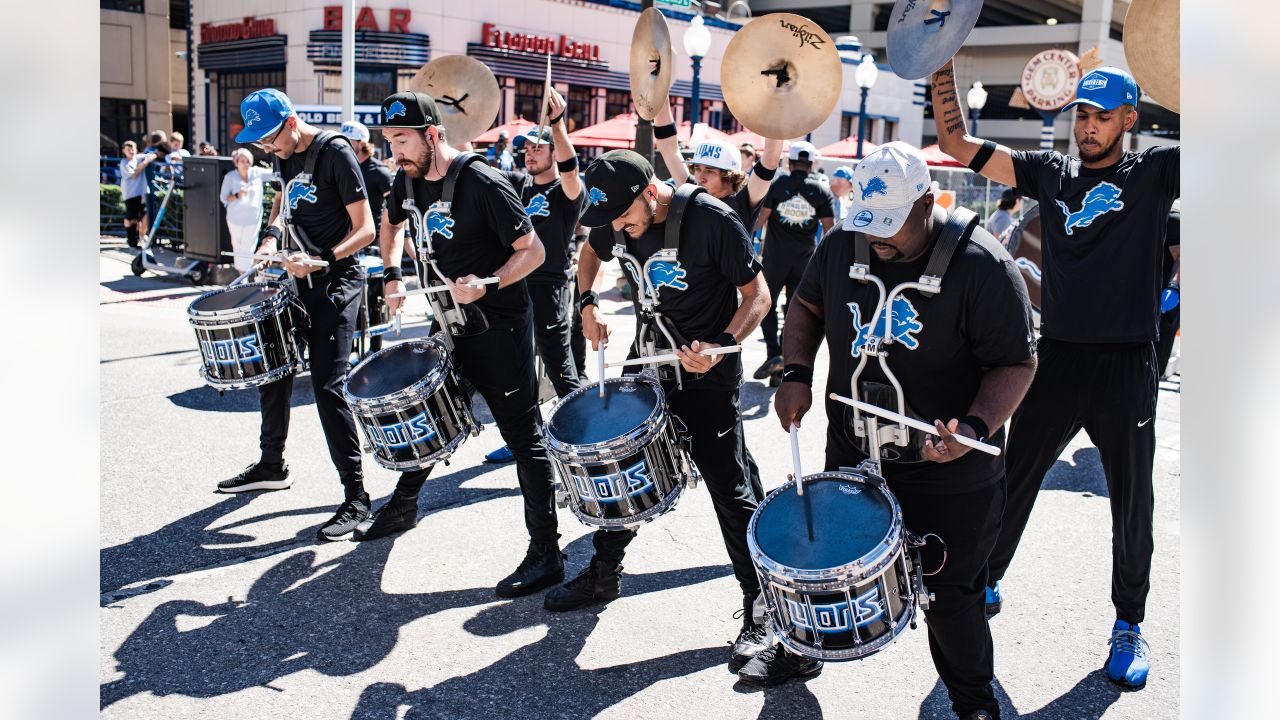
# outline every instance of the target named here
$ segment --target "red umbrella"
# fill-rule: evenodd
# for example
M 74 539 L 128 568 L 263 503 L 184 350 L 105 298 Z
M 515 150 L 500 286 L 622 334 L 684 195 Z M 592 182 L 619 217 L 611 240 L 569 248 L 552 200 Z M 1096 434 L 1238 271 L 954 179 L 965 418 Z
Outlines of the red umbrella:
M 735 145 L 740 146 L 744 143 L 751 143 L 758 152 L 762 151 L 765 142 L 765 138 L 749 130 L 744 129 L 728 136 L 729 141 Z M 784 149 L 789 149 L 791 143 L 788 139 L 783 141 Z
M 491 129 L 476 137 L 472 142 L 480 144 L 487 143 L 493 143 L 497 141 L 501 132 L 507 132 L 509 139 L 513 139 L 535 125 L 537 123 L 518 118 Z
M 853 159 L 857 157 L 858 138 L 854 135 L 819 149 L 819 153 L 824 157 L 832 157 Z M 879 146 L 864 139 L 862 146 L 862 154 L 863 158 Z
M 965 167 L 963 164 L 943 152 L 937 143 L 921 149 L 921 153 L 925 156 L 928 165 L 932 166 L 953 167 Z
M 618 148 L 633 149 L 638 116 L 633 113 L 625 113 L 599 123 L 581 129 L 569 134 L 570 141 L 577 147 L 600 147 L 614 149 Z M 703 137 L 708 139 L 729 140 L 729 135 L 709 126 L 703 126 Z M 677 137 L 687 144 L 690 136 L 690 125 L 687 120 L 677 126 Z

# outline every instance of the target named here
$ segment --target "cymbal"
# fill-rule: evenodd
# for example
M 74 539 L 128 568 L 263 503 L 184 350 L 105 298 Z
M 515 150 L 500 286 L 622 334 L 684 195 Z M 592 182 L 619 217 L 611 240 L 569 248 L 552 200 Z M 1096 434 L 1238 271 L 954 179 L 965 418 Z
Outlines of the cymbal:
M 1124 25 L 1124 49 L 1127 63 L 1141 90 L 1161 105 L 1175 112 L 1180 112 L 1180 0 L 1132 0 Z
M 914 80 L 927 77 L 951 59 L 962 46 L 977 22 L 983 4 L 982 0 L 896 0 L 889 22 L 886 39 L 888 61 L 895 74 L 905 79 Z
M 435 58 L 422 67 L 408 83 L 408 90 L 426 93 L 435 100 L 440 111 L 450 145 L 461 146 L 492 127 L 501 105 L 501 92 L 494 75 L 483 63 L 471 57 L 460 55 L 447 55 Z
M 734 117 L 750 130 L 765 137 L 785 140 L 800 137 L 818 127 L 830 116 L 840 97 L 843 76 L 841 62 L 832 39 L 812 20 L 790 13 L 773 13 L 756 18 L 741 28 L 729 42 L 722 60 L 721 81 L 723 96 Z
M 674 80 L 674 53 L 669 30 L 664 17 L 656 8 L 651 7 L 642 11 L 637 19 L 632 38 L 629 70 L 632 101 L 637 113 L 642 119 L 651 120 L 662 106 L 668 103 L 668 96 Z

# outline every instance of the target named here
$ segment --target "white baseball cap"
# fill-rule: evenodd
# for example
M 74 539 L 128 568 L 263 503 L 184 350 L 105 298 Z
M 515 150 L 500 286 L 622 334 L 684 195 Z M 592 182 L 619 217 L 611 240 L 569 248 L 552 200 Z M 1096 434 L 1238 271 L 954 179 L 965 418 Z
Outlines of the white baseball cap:
M 799 141 L 791 143 L 789 151 L 789 160 L 799 160 L 816 161 L 821 155 L 813 144 L 805 141 Z M 803 158 L 799 157 L 802 153 L 807 156 Z
M 727 171 L 741 172 L 742 162 L 741 151 L 730 143 L 716 140 L 704 140 L 697 147 L 690 162 Z
M 909 214 L 913 205 L 932 185 L 926 159 L 917 148 L 901 141 L 894 141 L 882 145 L 861 160 L 853 170 L 853 197 L 842 229 L 862 232 L 876 237 L 887 238 L 896 234 Z
M 340 133 L 348 139 L 366 142 L 370 141 L 370 132 L 364 124 L 354 120 L 349 120 L 341 124 Z

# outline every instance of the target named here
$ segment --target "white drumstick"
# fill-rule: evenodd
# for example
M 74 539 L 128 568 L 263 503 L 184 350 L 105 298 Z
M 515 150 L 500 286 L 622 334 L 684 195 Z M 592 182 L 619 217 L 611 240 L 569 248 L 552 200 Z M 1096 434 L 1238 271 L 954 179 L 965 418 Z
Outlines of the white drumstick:
M 622 361 L 615 361 L 607 364 L 606 367 L 616 367 L 663 363 L 679 361 L 679 356 L 675 354 L 665 354 L 647 357 L 643 357 Z M 704 356 L 727 354 L 742 351 L 742 345 L 710 348 L 696 353 Z
M 831 393 L 829 398 L 871 414 L 877 415 L 893 421 L 902 423 L 919 430 L 936 436 L 940 436 L 935 427 L 927 423 L 879 407 Z M 954 439 L 961 444 L 976 450 L 998 457 L 1002 453 L 998 447 L 972 439 L 959 434 L 953 434 Z
M 225 256 L 277 262 L 283 262 L 284 254 L 270 254 L 246 253 L 225 251 L 221 254 Z M 322 260 L 307 259 L 296 260 L 297 264 L 320 267 L 328 267 L 328 262 Z
M 598 344 L 597 363 L 599 390 L 599 397 L 604 400 L 605 394 L 605 367 L 606 369 L 605 356 L 606 342 L 603 338 Z
M 437 285 L 424 288 L 402 291 L 403 292 L 389 294 L 387 297 L 397 298 L 411 295 L 446 292 L 450 289 L 447 285 Z M 500 282 L 500 278 L 494 277 L 489 277 L 468 283 L 466 285 L 473 288 L 478 288 L 490 284 L 494 284 Z
M 402 328 L 402 308 L 398 308 L 395 314 L 394 327 L 394 331 L 397 337 L 400 337 Z
M 794 424 L 790 426 L 790 436 L 793 467 L 794 476 L 796 480 L 796 490 L 798 495 L 804 495 L 803 484 L 803 477 L 800 456 L 798 434 L 798 427 Z

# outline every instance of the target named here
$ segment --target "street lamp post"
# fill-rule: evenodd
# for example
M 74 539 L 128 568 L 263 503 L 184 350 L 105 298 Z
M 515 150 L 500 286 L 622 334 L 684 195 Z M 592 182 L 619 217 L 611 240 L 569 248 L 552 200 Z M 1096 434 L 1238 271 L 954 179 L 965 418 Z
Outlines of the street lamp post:
M 709 52 L 711 41 L 711 34 L 706 28 L 701 15 L 695 15 L 683 36 L 683 45 L 692 62 L 693 74 L 690 108 L 691 138 L 694 125 L 700 121 L 700 76 L 701 60 Z
M 975 81 L 967 94 L 967 102 L 970 108 L 972 119 L 970 134 L 976 137 L 980 113 L 983 108 L 988 97 L 988 93 L 984 88 L 982 81 Z
M 878 77 L 878 71 L 873 56 L 869 53 L 863 55 L 855 73 L 855 79 L 861 93 L 861 100 L 859 113 L 858 132 L 856 155 L 859 160 L 863 157 L 863 142 L 866 129 L 866 107 L 869 90 L 873 87 Z

